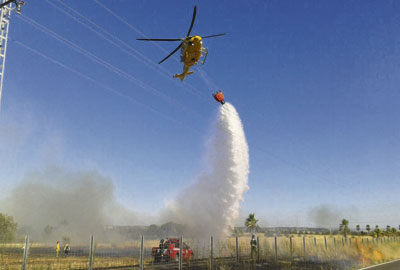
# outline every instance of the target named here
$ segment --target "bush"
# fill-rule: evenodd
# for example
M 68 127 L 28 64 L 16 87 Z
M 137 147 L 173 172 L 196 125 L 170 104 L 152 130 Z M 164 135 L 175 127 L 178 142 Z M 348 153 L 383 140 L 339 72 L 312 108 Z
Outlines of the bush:
M 15 239 L 16 229 L 17 231 L 17 223 L 15 223 L 13 217 L 0 213 L 0 241 L 5 241 L 3 242 L 10 241 L 11 241 Z

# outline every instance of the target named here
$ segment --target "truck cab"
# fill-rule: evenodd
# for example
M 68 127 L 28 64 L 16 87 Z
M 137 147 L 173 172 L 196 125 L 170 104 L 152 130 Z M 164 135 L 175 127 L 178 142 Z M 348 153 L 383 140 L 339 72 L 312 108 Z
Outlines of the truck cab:
M 154 257 L 154 261 L 155 263 L 166 262 L 173 260 L 178 260 L 180 255 L 179 253 L 180 251 L 180 239 L 178 238 L 169 238 L 162 243 L 161 242 L 159 247 L 153 247 L 152 250 L 152 256 Z M 189 260 L 193 254 L 193 252 L 191 248 L 183 242 L 182 253 L 182 259 Z

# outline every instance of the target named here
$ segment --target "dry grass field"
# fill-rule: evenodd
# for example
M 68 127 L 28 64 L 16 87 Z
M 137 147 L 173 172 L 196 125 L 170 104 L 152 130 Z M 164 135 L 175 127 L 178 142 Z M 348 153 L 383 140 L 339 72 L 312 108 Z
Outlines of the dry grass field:
M 259 248 L 258 257 L 260 261 L 272 261 L 277 256 L 278 261 L 289 261 L 293 259 L 303 259 L 311 261 L 351 261 L 361 266 L 366 266 L 394 259 L 400 258 L 400 239 L 384 238 L 378 240 L 369 237 L 350 236 L 346 242 L 343 237 L 335 235 L 330 236 L 310 235 L 302 236 L 292 235 L 292 248 L 290 248 L 290 236 L 283 236 L 277 237 L 277 246 L 275 250 L 275 238 L 259 235 Z M 62 251 L 57 259 L 54 246 L 41 243 L 32 243 L 30 247 L 27 263 L 27 270 L 58 270 L 87 269 L 89 262 L 87 253 L 88 247 L 81 248 L 79 252 L 77 247 L 72 246 L 70 257 L 64 257 Z M 139 261 L 139 240 L 120 244 L 97 243 L 94 258 L 94 267 L 112 267 L 137 265 Z M 0 244 L 0 270 L 20 270 L 22 263 L 23 244 Z M 229 238 L 214 239 L 214 257 L 230 257 L 235 256 L 236 240 L 233 236 Z M 184 241 L 191 246 L 195 254 L 194 258 L 207 258 L 210 253 L 209 239 L 198 240 L 194 239 L 185 239 Z M 238 240 L 240 257 L 249 257 L 250 253 L 249 236 L 240 236 Z M 152 264 L 152 259 L 150 255 L 151 248 L 158 245 L 158 240 L 150 240 L 144 242 L 146 264 Z

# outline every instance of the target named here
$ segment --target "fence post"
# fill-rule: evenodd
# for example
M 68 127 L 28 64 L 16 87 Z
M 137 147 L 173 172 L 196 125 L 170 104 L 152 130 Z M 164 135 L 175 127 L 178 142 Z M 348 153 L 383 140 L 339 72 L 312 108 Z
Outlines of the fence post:
M 336 238 L 335 236 L 333 240 L 334 240 L 334 245 L 335 251 L 337 247 Z
M 291 235 L 289 239 L 290 241 L 290 254 L 292 260 L 293 258 L 293 248 L 292 237 Z
M 94 254 L 94 236 L 92 235 L 91 234 L 90 241 L 89 258 L 89 270 L 93 270 Z
M 26 270 L 26 263 L 28 255 L 29 249 L 29 237 L 27 234 L 25 237 L 25 243 L 23 253 L 23 259 L 22 266 L 22 270 Z
M 317 240 L 315 236 L 314 239 L 314 246 L 316 250 L 317 244 Z
M 179 270 L 182 270 L 182 266 L 183 252 L 183 236 L 182 234 L 180 238 L 179 249 Z
M 236 234 L 236 251 L 235 249 L 236 255 L 236 265 L 239 265 L 239 246 L 238 237 Z
M 351 238 L 349 238 L 349 247 L 351 247 Z
M 342 247 L 344 247 L 344 237 L 342 237 Z
M 257 263 L 259 263 L 260 248 L 259 241 L 259 236 L 257 236 Z
M 327 241 L 326 236 L 324 236 L 324 240 L 325 250 L 327 250 Z
M 274 242 L 275 256 L 275 260 L 277 260 L 278 256 L 278 252 L 277 241 L 277 237 L 275 234 L 274 238 Z
M 306 257 L 306 249 L 305 236 L 303 236 L 303 256 Z
M 140 252 L 139 265 L 139 269 L 142 270 L 144 269 L 144 262 L 143 264 L 144 260 L 144 236 L 142 235 L 140 239 Z
M 213 240 L 213 236 L 211 236 L 210 239 L 210 270 L 213 270 L 213 244 L 214 246 Z

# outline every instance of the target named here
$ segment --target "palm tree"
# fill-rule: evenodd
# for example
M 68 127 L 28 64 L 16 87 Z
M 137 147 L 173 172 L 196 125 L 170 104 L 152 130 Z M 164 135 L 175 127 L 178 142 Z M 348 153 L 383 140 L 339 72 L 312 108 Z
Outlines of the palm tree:
M 259 220 L 255 219 L 255 213 L 250 213 L 248 217 L 246 218 L 245 225 L 247 229 L 253 233 L 255 233 L 255 231 L 258 227 L 257 223 L 258 221 Z
M 387 236 L 390 236 L 391 234 L 391 227 L 392 226 L 388 225 L 386 227 L 386 232 Z
M 340 225 L 341 230 L 343 233 L 345 238 L 347 238 L 347 235 L 350 231 L 348 226 L 349 222 L 348 220 L 344 219 L 342 219 L 342 223 Z
M 375 227 L 375 230 L 374 231 L 377 237 L 380 237 L 382 233 L 382 231 L 377 224 Z
M 369 224 L 367 224 L 366 227 L 366 229 L 368 233 L 369 236 L 370 232 L 371 229 Z

